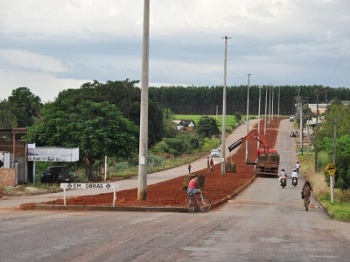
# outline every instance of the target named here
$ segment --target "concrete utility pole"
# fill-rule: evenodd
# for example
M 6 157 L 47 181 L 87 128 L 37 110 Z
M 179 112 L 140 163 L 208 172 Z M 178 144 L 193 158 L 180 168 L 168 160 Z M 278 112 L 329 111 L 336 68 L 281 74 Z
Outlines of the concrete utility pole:
M 222 121 L 222 127 L 221 142 L 222 140 L 221 147 L 221 154 L 222 158 L 221 165 L 221 176 L 225 176 L 225 163 L 226 153 L 225 155 L 226 149 L 225 141 L 226 137 L 226 89 L 227 61 L 227 40 L 231 38 L 228 37 L 226 36 L 222 38 L 226 39 L 225 40 L 225 46 L 224 65 L 224 77 L 223 96 L 223 102 Z
M 258 132 L 260 135 L 260 123 L 261 107 L 261 86 L 259 86 L 259 100 L 258 115 Z M 260 142 L 258 140 L 257 143 L 257 149 L 259 149 Z
M 272 119 L 274 119 L 274 88 L 272 84 L 271 86 L 272 92 L 271 105 L 272 115 Z
M 264 136 L 266 136 L 266 132 L 267 116 L 267 101 L 268 91 L 268 87 L 266 87 L 265 102 L 265 114 L 264 129 Z
M 279 87 L 278 100 L 278 118 L 280 115 L 280 85 Z
M 337 119 L 334 119 L 334 129 L 333 144 L 333 148 L 332 161 L 334 166 L 336 166 L 336 145 L 337 127 Z M 334 193 L 334 189 L 335 175 L 331 175 L 333 176 L 330 176 L 330 180 L 331 194 L 331 202 L 333 205 Z
M 247 93 L 247 114 L 246 119 L 247 117 L 246 121 L 247 119 L 246 123 L 247 127 L 247 136 L 249 133 L 249 92 L 250 82 L 250 78 L 251 74 L 248 74 L 248 78 Z M 246 163 L 248 159 L 248 150 L 249 142 L 247 139 L 246 144 L 246 150 L 245 155 L 246 153 L 245 157 Z
M 140 124 L 139 157 L 138 180 L 138 200 L 147 200 L 147 161 L 148 139 L 148 99 L 149 65 L 149 34 L 150 0 L 144 0 L 144 9 L 143 32 L 143 45 L 142 62 L 141 95 L 140 118 Z
M 316 119 L 315 136 L 315 170 L 317 173 L 318 169 L 318 112 L 319 94 L 317 90 L 316 91 Z

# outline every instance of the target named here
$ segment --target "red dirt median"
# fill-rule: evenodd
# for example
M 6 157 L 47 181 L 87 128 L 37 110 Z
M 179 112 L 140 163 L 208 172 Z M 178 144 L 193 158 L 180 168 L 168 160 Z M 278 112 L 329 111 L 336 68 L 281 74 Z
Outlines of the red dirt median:
M 215 203 L 223 201 L 236 192 L 248 184 L 255 176 L 253 166 L 249 165 L 245 166 L 245 144 L 243 144 L 236 153 L 231 158 L 227 158 L 227 162 L 236 164 L 236 173 L 227 173 L 222 178 L 221 173 L 221 164 L 215 165 L 212 173 L 205 169 L 194 173 L 206 176 L 203 193 L 207 196 Z M 137 200 L 137 189 L 123 190 L 117 192 L 117 199 L 115 205 L 117 207 L 184 207 L 187 195 L 185 190 L 183 190 L 184 181 L 186 176 L 183 176 L 148 186 L 147 189 L 147 201 Z M 101 194 L 75 197 L 66 199 L 66 204 L 72 206 L 111 206 L 113 197 L 113 193 L 105 193 Z M 277 136 L 277 130 L 281 118 L 276 118 L 270 122 L 269 130 L 267 128 L 266 139 L 269 145 L 274 146 Z M 250 140 L 249 145 L 249 159 L 256 159 L 257 141 Z M 36 203 L 20 204 L 20 208 L 24 210 L 32 209 L 36 209 Z M 56 205 L 63 205 L 63 199 L 56 200 L 39 204 Z

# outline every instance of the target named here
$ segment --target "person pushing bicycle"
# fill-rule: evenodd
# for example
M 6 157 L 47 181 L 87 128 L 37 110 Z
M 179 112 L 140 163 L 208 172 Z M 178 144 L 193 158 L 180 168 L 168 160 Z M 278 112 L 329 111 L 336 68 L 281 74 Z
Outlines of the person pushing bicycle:
M 202 193 L 200 187 L 198 183 L 198 175 L 195 176 L 195 177 L 191 179 L 188 185 L 187 192 L 187 193 L 191 195 L 196 194 L 200 194 Z

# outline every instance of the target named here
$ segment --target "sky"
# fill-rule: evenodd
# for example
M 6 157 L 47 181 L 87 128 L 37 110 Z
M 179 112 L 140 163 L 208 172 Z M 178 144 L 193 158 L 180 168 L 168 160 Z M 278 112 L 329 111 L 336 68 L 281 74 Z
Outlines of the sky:
M 223 86 L 225 82 L 227 86 L 247 85 L 249 80 L 250 85 L 318 85 L 350 88 L 350 0 L 150 0 L 149 71 L 149 86 Z M 85 83 L 96 80 L 102 83 L 108 81 L 141 80 L 142 72 L 143 15 L 144 1 L 140 0 L 0 0 L 0 100 L 7 99 L 17 87 L 27 87 L 45 103 L 54 100 L 61 91 L 72 88 L 78 88 Z

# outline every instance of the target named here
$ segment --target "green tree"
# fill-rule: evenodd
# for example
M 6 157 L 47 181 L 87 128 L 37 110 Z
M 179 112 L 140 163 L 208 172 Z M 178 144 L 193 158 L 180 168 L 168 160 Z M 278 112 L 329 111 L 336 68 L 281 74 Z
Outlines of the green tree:
M 100 83 L 96 81 L 83 84 L 80 89 L 70 89 L 60 92 L 56 100 L 59 101 L 67 99 L 71 100 L 73 104 L 77 104 L 81 100 L 87 100 L 99 103 L 106 101 L 116 106 L 124 116 L 124 117 L 133 121 L 138 127 L 140 124 L 140 114 L 141 92 L 139 87 L 135 86 L 139 81 L 130 81 L 127 79 L 123 81 L 108 81 L 105 83 Z M 150 96 L 149 102 L 148 123 L 148 145 L 150 147 L 161 140 L 163 136 L 163 112 L 157 101 Z
M 134 123 L 123 116 L 116 106 L 107 102 L 102 102 L 98 103 L 85 100 L 81 100 L 75 105 L 71 99 L 61 99 L 57 102 L 53 102 L 45 105 L 42 116 L 38 121 L 36 125 L 29 129 L 28 135 L 30 142 L 34 142 L 39 146 L 59 146 L 71 148 L 74 147 L 79 147 L 80 151 L 80 157 L 84 160 L 87 165 L 88 177 L 92 178 L 92 164 L 96 161 L 101 161 L 105 155 L 126 158 L 131 157 L 133 153 L 137 150 L 139 129 Z
M 218 127 L 218 124 L 217 120 L 211 117 L 207 116 L 202 116 L 199 121 L 197 125 L 197 130 L 198 134 L 203 136 L 204 137 L 210 137 L 208 138 L 216 137 L 220 135 L 220 131 Z
M 40 97 L 35 95 L 26 87 L 20 87 L 14 90 L 13 90 L 11 95 L 5 103 L 8 111 L 9 111 L 16 116 L 17 127 L 29 127 L 33 125 L 35 117 L 39 115 L 43 105 L 42 105 Z
M 350 135 L 347 134 L 340 137 L 337 137 L 336 142 L 336 168 L 337 166 L 335 177 L 335 188 L 338 188 L 342 190 L 346 190 L 350 188 L 350 167 L 348 163 L 350 158 Z M 330 158 L 328 161 L 329 163 L 331 160 L 331 156 L 333 155 L 333 142 L 334 144 L 333 138 L 325 137 L 320 142 L 319 150 L 325 152 Z M 329 175 L 325 173 L 325 179 L 328 184 L 330 183 Z
M 0 120 L 1 118 L 0 124 L 0 128 L 12 128 L 17 127 L 17 119 L 15 115 L 9 110 L 7 108 L 7 103 L 5 102 L 1 102 L 0 105 Z

